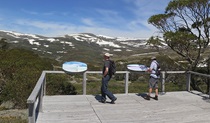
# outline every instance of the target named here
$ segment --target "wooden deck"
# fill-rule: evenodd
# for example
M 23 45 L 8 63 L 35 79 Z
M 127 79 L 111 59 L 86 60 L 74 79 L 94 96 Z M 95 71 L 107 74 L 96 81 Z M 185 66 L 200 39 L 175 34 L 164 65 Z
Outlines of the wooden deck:
M 37 123 L 152 123 L 210 123 L 210 100 L 208 99 L 208 95 L 204 95 L 197 92 L 191 92 L 183 91 L 181 92 L 168 92 L 163 95 L 159 95 L 159 100 L 157 101 L 152 99 L 149 101 L 144 99 L 143 96 L 146 94 L 114 94 L 117 98 L 116 104 L 110 104 L 108 99 L 108 103 L 104 104 L 99 102 L 100 98 L 100 95 L 68 95 L 48 96 L 44 96 L 43 101 L 43 112 L 40 112 L 38 116 Z

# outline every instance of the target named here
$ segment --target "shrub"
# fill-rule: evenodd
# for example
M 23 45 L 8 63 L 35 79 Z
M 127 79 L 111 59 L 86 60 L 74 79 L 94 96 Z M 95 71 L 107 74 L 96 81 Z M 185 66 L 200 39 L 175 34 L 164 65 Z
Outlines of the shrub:
M 7 101 L 11 101 L 15 103 L 15 108 L 27 108 L 26 101 L 33 89 L 35 85 L 43 70 L 47 70 L 52 69 L 51 63 L 50 60 L 41 58 L 36 54 L 30 51 L 19 49 L 11 49 L 13 50 L 1 51 L 0 52 L 1 56 L 0 67 L 1 79 L 4 81 L 1 81 L 1 85 L 3 85 L 3 87 L 1 87 L 0 98 L 0 102 Z
M 46 91 L 47 95 L 75 95 L 77 94 L 76 89 L 68 80 L 67 76 L 66 76 L 62 74 L 58 75 L 60 74 L 49 74 L 47 77 L 47 86 L 46 84 L 47 88 L 46 86 L 47 90 Z

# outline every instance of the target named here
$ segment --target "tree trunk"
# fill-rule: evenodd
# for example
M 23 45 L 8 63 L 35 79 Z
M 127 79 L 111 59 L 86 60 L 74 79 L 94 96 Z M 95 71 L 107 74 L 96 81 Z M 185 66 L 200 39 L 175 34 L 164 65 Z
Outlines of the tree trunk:
M 207 74 L 210 74 L 210 56 L 209 59 L 207 61 Z M 210 78 L 207 78 L 207 87 L 206 91 L 207 89 L 206 93 L 208 94 L 209 92 L 210 82 Z

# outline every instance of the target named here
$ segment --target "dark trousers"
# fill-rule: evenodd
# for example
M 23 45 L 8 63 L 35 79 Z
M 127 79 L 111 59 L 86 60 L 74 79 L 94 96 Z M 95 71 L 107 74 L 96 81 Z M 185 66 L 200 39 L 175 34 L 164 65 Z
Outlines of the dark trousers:
M 111 76 L 107 75 L 106 76 L 102 78 L 101 92 L 102 96 L 102 100 L 105 101 L 106 99 L 106 97 L 107 95 L 110 100 L 114 100 L 115 98 L 115 97 L 108 89 L 108 83 L 110 79 L 110 77 Z

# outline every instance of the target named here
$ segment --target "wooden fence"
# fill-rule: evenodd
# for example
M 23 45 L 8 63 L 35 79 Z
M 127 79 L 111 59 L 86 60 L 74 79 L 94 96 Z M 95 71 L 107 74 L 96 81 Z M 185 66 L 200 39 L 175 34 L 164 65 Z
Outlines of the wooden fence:
M 42 107 L 43 97 L 46 93 L 46 74 L 48 73 L 61 74 L 65 74 L 65 72 L 63 71 L 43 71 L 32 92 L 28 98 L 27 100 L 28 106 L 28 110 L 29 114 L 28 115 L 28 119 L 29 123 L 35 123 L 38 115 L 38 113 L 43 111 Z M 179 73 L 186 74 L 186 91 L 190 91 L 191 77 L 192 74 L 204 77 L 210 78 L 210 75 L 204 74 L 199 73 L 191 71 L 162 71 L 161 74 L 161 90 L 163 94 L 165 91 L 165 75 L 168 74 L 177 74 Z M 86 95 L 86 86 L 87 74 L 102 74 L 102 71 L 84 71 L 86 72 L 80 74 L 83 74 L 83 95 Z M 132 73 L 129 71 L 116 71 L 116 74 L 124 74 L 125 76 L 125 94 L 128 94 L 128 89 L 129 73 Z M 209 99 L 210 97 L 210 91 L 209 93 Z

